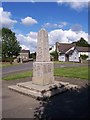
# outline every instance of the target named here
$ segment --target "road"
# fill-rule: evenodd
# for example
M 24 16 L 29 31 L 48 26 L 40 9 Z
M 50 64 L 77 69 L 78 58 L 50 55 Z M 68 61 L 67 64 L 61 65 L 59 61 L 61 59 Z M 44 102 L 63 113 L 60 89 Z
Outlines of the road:
M 2 70 L 2 76 L 5 76 L 9 74 L 18 72 L 22 71 L 26 71 L 34 69 L 33 68 L 33 62 L 27 62 L 29 63 L 24 63 L 19 65 L 13 66 L 3 67 Z M 54 66 L 55 68 L 64 67 L 75 67 L 80 66 L 84 66 L 87 64 L 75 63 L 62 63 L 58 64 L 60 63 L 55 63 Z
M 30 63 L 25 63 L 14 66 L 3 67 L 2 70 L 2 76 L 5 76 L 9 74 L 18 72 L 23 71 L 32 70 L 33 68 L 33 62 L 28 62 Z

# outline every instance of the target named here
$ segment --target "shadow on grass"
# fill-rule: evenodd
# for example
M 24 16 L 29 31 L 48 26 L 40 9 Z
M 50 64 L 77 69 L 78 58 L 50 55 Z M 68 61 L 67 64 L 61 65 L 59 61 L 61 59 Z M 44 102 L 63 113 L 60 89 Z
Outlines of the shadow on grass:
M 86 86 L 79 89 L 73 90 L 71 89 L 66 92 L 62 94 L 57 95 L 51 98 L 37 99 L 40 101 L 40 105 L 39 107 L 35 109 L 34 115 L 34 119 L 39 120 L 45 120 L 60 119 L 83 119 L 81 118 L 87 119 L 89 116 L 89 103 L 88 105 L 89 101 L 90 89 L 90 85 L 86 85 Z

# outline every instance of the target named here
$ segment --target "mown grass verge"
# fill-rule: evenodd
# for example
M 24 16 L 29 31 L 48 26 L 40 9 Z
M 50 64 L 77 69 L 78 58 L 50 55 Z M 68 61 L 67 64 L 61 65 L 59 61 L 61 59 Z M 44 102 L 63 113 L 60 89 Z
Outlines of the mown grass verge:
M 89 72 L 88 72 L 90 68 L 90 67 L 85 66 L 83 67 L 77 67 L 63 68 L 55 68 L 54 71 L 54 76 L 68 77 L 75 78 L 85 79 L 88 80 L 89 78 Z M 12 80 L 19 79 L 23 78 L 32 77 L 32 71 L 28 71 L 20 73 L 10 75 L 2 78 L 4 80 Z
M 71 77 L 74 78 L 87 79 L 88 81 L 89 77 L 89 72 L 88 72 L 90 68 L 90 67 L 86 66 L 82 67 L 77 67 L 63 68 L 55 68 L 54 73 L 55 77 L 56 76 Z
M 0 68 L 8 67 L 15 66 L 22 65 L 21 63 L 17 64 L 19 63 L 14 63 L 10 64 L 9 62 L 7 63 L 3 63 L 5 62 L 1 63 L 0 61 Z
M 32 76 L 32 72 L 30 71 L 26 71 L 28 72 L 19 73 L 10 75 L 2 78 L 4 80 L 14 80 L 24 78 L 31 77 Z

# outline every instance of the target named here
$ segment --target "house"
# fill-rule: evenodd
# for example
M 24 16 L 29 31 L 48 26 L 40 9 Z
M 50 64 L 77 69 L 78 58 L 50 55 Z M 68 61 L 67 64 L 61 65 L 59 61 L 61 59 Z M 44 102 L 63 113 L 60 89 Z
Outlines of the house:
M 19 57 L 22 59 L 29 59 L 30 57 L 30 51 L 28 50 L 23 50 L 25 49 L 21 50 Z
M 59 61 L 63 61 L 66 62 L 64 61 L 75 62 L 80 62 L 80 55 L 87 55 L 88 56 L 88 60 L 90 60 L 90 47 L 79 47 L 72 43 L 71 44 L 63 43 L 58 43 L 57 41 L 56 45 L 56 49 L 58 53 L 58 59 Z
M 24 50 L 24 49 L 20 51 L 19 56 L 18 56 L 16 61 L 18 62 L 22 62 L 21 63 L 25 61 L 28 61 L 30 58 L 30 51 L 28 50 Z

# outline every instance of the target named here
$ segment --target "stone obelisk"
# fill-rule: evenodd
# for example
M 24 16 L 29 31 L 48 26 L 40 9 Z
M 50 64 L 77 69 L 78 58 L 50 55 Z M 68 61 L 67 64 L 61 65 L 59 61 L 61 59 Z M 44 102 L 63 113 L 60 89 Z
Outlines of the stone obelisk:
M 45 29 L 41 29 L 38 33 L 37 38 L 37 47 L 36 58 L 36 62 L 33 63 L 33 74 L 32 83 L 34 84 L 41 85 L 45 85 L 52 84 L 54 81 L 53 68 L 54 70 L 53 62 L 50 61 L 49 46 L 48 37 L 48 33 Z

